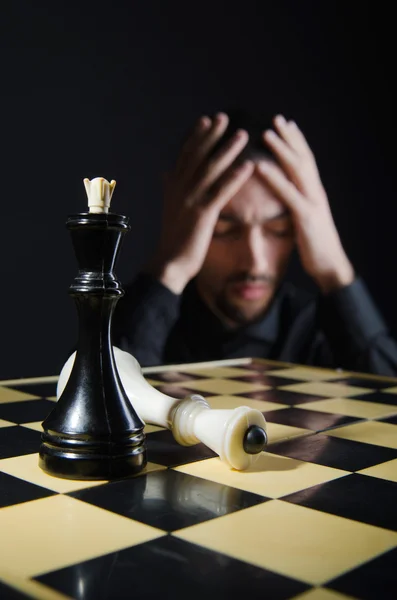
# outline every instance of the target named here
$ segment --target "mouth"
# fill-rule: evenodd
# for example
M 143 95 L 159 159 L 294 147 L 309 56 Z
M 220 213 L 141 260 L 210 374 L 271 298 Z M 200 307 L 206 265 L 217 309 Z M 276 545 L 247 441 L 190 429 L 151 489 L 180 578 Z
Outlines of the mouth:
M 241 282 L 243 283 L 234 284 L 231 289 L 233 294 L 245 300 L 259 300 L 265 297 L 269 292 L 271 285 L 268 283 L 260 282 L 262 283 L 253 283 Z

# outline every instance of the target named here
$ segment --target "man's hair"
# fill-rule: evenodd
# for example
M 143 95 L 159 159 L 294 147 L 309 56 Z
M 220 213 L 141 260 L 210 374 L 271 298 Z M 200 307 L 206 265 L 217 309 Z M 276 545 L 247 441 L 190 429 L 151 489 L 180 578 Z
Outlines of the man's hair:
M 217 152 L 230 140 L 237 130 L 242 129 L 248 132 L 249 138 L 248 143 L 236 160 L 237 163 L 241 163 L 247 160 L 252 160 L 265 159 L 274 161 L 275 158 L 271 151 L 265 143 L 263 139 L 263 132 L 272 127 L 271 120 L 260 114 L 239 108 L 223 111 L 229 116 L 229 123 L 225 132 L 213 149 L 211 156 Z

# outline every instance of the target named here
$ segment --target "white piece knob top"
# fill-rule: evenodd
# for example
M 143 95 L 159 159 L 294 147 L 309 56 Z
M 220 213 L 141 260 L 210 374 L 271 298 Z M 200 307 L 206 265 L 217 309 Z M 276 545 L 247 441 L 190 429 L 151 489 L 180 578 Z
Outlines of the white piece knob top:
M 88 199 L 89 213 L 108 213 L 113 192 L 117 182 L 113 179 L 110 183 L 105 179 L 101 177 L 98 177 L 91 180 L 87 178 L 83 179 Z

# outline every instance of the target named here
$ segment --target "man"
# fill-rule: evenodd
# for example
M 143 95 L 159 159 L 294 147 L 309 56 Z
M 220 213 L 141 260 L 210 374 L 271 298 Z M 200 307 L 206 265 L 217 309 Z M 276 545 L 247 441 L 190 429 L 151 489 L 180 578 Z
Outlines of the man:
M 279 115 L 273 121 L 273 128 L 260 133 L 258 142 L 256 126 L 236 119 L 231 123 L 228 115 L 221 113 L 212 118 L 202 117 L 184 144 L 174 170 L 166 179 L 163 223 L 159 246 L 152 261 L 127 289 L 116 312 L 115 343 L 133 354 L 142 365 L 191 362 L 248 356 L 397 376 L 397 348 L 361 279 L 357 275 L 342 246 L 312 151 L 297 124 Z M 319 295 L 313 299 L 283 280 L 294 246 L 298 251 L 302 266 L 318 286 Z

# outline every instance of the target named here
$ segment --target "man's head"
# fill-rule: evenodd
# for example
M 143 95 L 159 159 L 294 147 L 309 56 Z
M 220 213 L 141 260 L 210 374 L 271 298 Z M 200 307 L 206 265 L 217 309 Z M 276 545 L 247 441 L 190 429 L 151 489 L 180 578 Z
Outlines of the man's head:
M 291 217 L 285 207 L 255 170 L 251 177 L 221 211 L 205 261 L 196 279 L 198 290 L 207 305 L 224 321 L 232 326 L 244 325 L 256 320 L 266 312 L 285 273 L 294 244 L 294 234 Z M 263 126 L 240 113 L 231 117 L 229 127 L 217 148 L 225 143 L 236 129 L 245 129 L 250 134 L 250 139 L 239 160 L 251 159 L 255 162 L 266 160 L 275 161 L 262 139 Z

